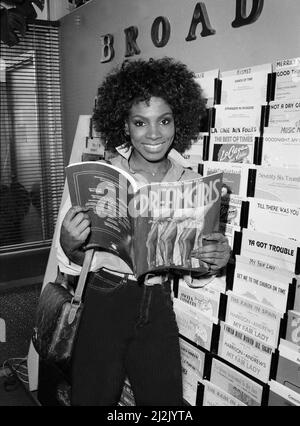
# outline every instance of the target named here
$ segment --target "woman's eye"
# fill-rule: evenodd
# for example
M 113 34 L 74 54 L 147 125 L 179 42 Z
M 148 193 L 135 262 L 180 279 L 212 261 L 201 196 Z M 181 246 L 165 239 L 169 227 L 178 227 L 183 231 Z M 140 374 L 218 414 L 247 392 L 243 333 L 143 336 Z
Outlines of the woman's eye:
M 168 125 L 171 121 L 171 119 L 167 118 L 164 119 L 160 122 L 164 125 Z
M 134 122 L 135 126 L 140 127 L 144 125 L 144 122 L 142 121 L 136 121 Z

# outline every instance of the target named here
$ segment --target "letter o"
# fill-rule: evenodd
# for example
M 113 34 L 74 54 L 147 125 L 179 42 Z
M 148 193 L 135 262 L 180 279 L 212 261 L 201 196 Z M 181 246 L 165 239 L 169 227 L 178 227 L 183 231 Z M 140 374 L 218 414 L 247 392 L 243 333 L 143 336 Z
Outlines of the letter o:
M 164 47 L 168 43 L 170 36 L 171 29 L 169 20 L 165 17 L 161 16 L 158 16 L 154 21 L 151 28 L 151 38 L 153 43 L 155 47 Z M 159 35 L 159 31 L 161 25 L 161 38 Z

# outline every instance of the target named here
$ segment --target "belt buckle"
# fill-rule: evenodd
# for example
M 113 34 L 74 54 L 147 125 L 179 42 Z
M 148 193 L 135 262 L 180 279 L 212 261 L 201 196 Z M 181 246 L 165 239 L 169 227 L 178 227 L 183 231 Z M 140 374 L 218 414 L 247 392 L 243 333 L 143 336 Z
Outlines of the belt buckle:
M 159 284 L 157 285 L 162 285 L 163 281 L 163 277 L 161 275 L 157 275 L 153 273 L 151 274 L 152 273 L 148 274 L 147 274 L 145 278 L 144 283 L 147 286 L 153 286 Z M 157 278 L 157 281 L 155 282 L 150 282 L 147 280 Z
M 152 273 L 148 273 L 146 276 L 147 279 L 152 278 L 158 276 L 156 274 Z
M 128 278 L 129 274 L 127 273 L 125 273 L 121 275 L 123 275 L 123 276 L 120 282 L 120 284 L 124 285 L 125 284 L 128 282 Z

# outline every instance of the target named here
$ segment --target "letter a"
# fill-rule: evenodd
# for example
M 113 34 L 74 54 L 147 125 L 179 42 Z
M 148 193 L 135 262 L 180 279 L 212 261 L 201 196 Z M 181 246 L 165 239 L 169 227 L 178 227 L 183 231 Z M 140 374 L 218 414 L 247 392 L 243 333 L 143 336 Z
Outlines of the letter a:
M 202 2 L 200 2 L 196 4 L 193 15 L 192 21 L 190 27 L 189 32 L 185 40 L 187 41 L 191 41 L 196 39 L 197 38 L 195 34 L 196 29 L 198 24 L 201 22 L 203 27 L 201 32 L 201 36 L 203 37 L 215 34 L 216 30 L 212 29 L 207 12 L 205 4 Z
M 247 0 L 236 0 L 236 14 L 235 19 L 231 24 L 233 28 L 239 27 L 253 23 L 258 19 L 262 12 L 262 11 L 264 4 L 264 0 L 252 0 L 253 4 L 252 3 L 252 8 L 250 13 L 247 17 L 246 14 L 247 4 Z

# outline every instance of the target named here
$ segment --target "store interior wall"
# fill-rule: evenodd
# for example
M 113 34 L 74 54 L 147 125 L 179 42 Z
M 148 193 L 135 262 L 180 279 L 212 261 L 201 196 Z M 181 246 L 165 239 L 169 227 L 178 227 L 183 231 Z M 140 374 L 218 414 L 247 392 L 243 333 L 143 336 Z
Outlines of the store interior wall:
M 210 0 L 199 2 L 191 0 L 101 0 L 93 0 L 61 19 L 60 38 L 62 74 L 65 147 L 65 160 L 68 164 L 79 114 L 91 114 L 98 86 L 107 72 L 125 59 L 125 29 L 131 26 L 136 26 L 138 30 L 137 43 L 141 53 L 133 57 L 151 57 L 172 56 L 184 62 L 195 72 L 212 70 L 217 68 L 222 71 L 268 63 L 281 59 L 299 56 L 300 48 L 300 37 L 299 24 L 300 4 L 299 0 L 262 0 L 260 3 L 263 7 L 260 15 L 256 21 L 250 24 L 236 28 L 232 27 L 236 12 L 236 4 L 245 1 L 233 0 Z M 186 41 L 195 8 L 198 3 L 204 4 L 211 27 L 216 33 L 205 37 L 201 36 L 202 24 L 197 25 L 196 40 Z M 154 46 L 151 37 L 151 28 L 154 21 L 159 15 L 169 19 L 171 29 L 170 38 L 165 47 L 159 48 Z M 113 34 L 115 55 L 112 61 L 102 63 L 100 37 L 106 34 Z M 245 0 L 248 15 L 256 2 L 252 0 Z

